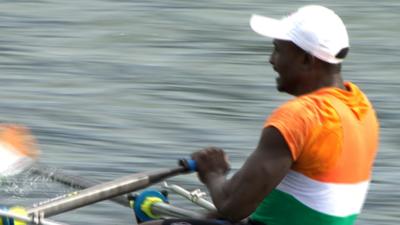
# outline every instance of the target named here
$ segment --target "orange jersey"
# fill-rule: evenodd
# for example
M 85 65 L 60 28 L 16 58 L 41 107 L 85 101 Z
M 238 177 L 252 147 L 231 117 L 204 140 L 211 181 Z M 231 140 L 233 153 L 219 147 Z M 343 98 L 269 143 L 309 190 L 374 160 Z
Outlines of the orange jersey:
M 276 110 L 267 121 L 265 126 L 274 126 L 281 132 L 289 146 L 294 162 L 292 169 L 314 179 L 322 181 L 340 183 L 350 183 L 357 182 L 369 179 L 372 165 L 378 146 L 378 124 L 376 116 L 371 104 L 358 87 L 349 82 L 344 84 L 348 91 L 336 88 L 324 88 L 310 94 L 301 96 L 288 102 Z
M 319 225 L 352 225 L 361 211 L 368 189 L 373 163 L 378 146 L 378 124 L 376 116 L 371 104 L 358 87 L 351 83 L 345 83 L 346 90 L 335 88 L 324 88 L 289 101 L 273 112 L 266 122 L 264 126 L 274 126 L 281 132 L 289 147 L 293 160 L 292 168 L 280 183 L 263 201 L 251 216 L 253 220 L 262 222 L 266 224 Z

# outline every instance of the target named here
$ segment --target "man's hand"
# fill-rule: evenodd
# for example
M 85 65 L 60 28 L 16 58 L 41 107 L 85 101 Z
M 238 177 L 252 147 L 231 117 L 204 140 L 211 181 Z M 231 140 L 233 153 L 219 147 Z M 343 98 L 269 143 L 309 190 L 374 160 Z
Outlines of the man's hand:
M 226 179 L 226 175 L 229 169 L 229 165 L 227 157 L 221 148 L 210 147 L 193 154 L 192 158 L 197 161 L 198 173 L 200 179 L 207 187 L 220 216 L 225 219 L 235 222 L 247 217 L 253 212 L 262 201 L 281 181 L 286 176 L 292 165 L 293 161 L 289 147 L 279 130 L 273 127 L 264 128 L 258 145 L 254 152 L 247 158 L 244 164 L 230 179 Z
M 222 149 L 214 147 L 209 147 L 202 150 L 196 152 L 192 154 L 192 159 L 196 161 L 199 179 L 205 184 L 214 176 L 225 176 L 230 168 L 228 157 Z

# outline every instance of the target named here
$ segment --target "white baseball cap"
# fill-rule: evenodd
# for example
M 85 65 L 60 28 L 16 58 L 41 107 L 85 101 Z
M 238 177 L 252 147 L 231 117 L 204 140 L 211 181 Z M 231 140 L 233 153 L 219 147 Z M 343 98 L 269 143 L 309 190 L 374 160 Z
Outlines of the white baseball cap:
M 341 50 L 349 47 L 349 40 L 346 28 L 343 22 L 335 12 L 325 7 L 316 5 L 309 5 L 300 8 L 295 12 L 290 15 L 279 20 L 258 15 L 252 15 L 250 21 L 250 25 L 253 30 L 261 35 L 272 38 L 277 39 L 290 41 L 294 43 L 299 47 L 318 58 L 329 63 L 336 64 L 343 62 L 343 58 L 336 57 Z

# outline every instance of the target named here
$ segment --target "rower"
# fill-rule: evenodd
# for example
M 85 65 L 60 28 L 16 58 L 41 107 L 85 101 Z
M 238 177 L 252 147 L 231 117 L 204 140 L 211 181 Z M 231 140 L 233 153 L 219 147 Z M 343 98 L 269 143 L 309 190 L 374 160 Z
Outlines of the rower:
M 295 97 L 277 108 L 265 122 L 258 145 L 242 166 L 230 179 L 226 178 L 229 168 L 227 156 L 221 148 L 209 147 L 195 153 L 191 156 L 197 163 L 199 179 L 207 186 L 218 212 L 217 217 L 226 220 L 225 224 L 232 224 L 247 218 L 247 224 L 276 225 L 352 225 L 361 211 L 371 178 L 371 170 L 378 146 L 378 121 L 372 105 L 364 93 L 353 82 L 344 82 L 341 73 L 341 66 L 349 50 L 349 39 L 345 25 L 335 12 L 322 6 L 312 5 L 302 7 L 292 14 L 280 20 L 254 15 L 250 21 L 252 29 L 263 36 L 273 38 L 274 50 L 269 61 L 279 76 L 276 80 L 278 91 L 287 93 Z M 221 225 L 221 220 L 211 220 L 175 219 L 175 220 L 156 221 L 151 224 L 173 225 L 177 224 L 194 225 Z

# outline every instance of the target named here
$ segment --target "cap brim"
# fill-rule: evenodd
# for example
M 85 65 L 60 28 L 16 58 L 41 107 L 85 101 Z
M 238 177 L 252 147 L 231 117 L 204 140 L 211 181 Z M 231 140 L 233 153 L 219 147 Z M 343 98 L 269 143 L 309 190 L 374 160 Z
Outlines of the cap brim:
M 289 40 L 290 40 L 287 33 L 287 28 L 284 23 L 280 20 L 275 19 L 253 14 L 250 20 L 250 27 L 257 33 L 263 36 L 269 37 L 274 39 Z

